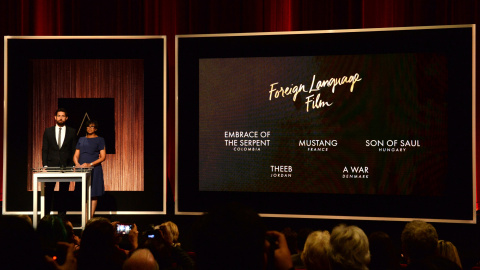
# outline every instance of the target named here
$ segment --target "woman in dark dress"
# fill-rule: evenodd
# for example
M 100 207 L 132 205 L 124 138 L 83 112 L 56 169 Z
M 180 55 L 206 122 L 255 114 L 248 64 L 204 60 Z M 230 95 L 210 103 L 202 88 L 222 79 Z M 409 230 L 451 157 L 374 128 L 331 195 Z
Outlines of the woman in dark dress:
M 91 216 L 93 217 L 97 204 L 98 197 L 104 195 L 104 185 L 103 172 L 101 164 L 106 158 L 105 142 L 104 138 L 100 137 L 96 134 L 98 127 L 98 122 L 90 119 L 87 123 L 86 136 L 79 138 L 73 160 L 74 160 L 76 167 L 84 168 L 88 168 L 92 167 L 91 186 L 92 208 Z

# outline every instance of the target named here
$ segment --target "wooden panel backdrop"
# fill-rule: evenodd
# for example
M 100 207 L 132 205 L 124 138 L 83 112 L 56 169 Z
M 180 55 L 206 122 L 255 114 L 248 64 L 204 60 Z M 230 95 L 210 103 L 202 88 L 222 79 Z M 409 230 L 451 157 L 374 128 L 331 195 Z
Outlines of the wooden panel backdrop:
M 29 167 L 42 167 L 41 151 L 43 134 L 45 128 L 55 125 L 54 114 L 58 105 L 58 98 L 114 98 L 115 106 L 115 130 L 116 154 L 107 154 L 106 160 L 102 164 L 104 172 L 105 191 L 143 191 L 144 187 L 144 89 L 144 71 L 143 60 L 135 59 L 37 59 L 31 61 L 32 69 L 32 100 L 29 124 L 30 143 L 29 148 Z M 28 190 L 32 190 L 32 175 L 28 179 Z M 74 186 L 72 182 L 70 189 Z

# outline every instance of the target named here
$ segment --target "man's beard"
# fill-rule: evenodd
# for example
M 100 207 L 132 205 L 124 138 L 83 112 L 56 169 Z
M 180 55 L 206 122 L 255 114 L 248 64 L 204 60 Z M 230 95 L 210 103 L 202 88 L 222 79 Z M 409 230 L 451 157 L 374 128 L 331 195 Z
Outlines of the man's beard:
M 64 126 L 65 125 L 65 121 L 56 121 L 57 125 L 60 126 Z

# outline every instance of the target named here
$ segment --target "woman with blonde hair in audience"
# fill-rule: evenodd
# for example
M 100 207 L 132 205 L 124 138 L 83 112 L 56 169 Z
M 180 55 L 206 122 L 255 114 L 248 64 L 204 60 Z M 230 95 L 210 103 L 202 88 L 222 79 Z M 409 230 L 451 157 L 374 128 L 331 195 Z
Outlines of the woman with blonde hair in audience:
M 301 257 L 307 270 L 319 270 L 330 269 L 329 261 L 328 256 L 328 251 L 330 247 L 330 233 L 327 231 L 315 231 L 308 235 Z
M 461 262 L 458 254 L 457 249 L 453 243 L 449 241 L 439 240 L 438 243 L 437 249 L 438 255 L 451 261 L 455 263 L 461 268 L 462 268 Z
M 154 229 L 163 231 L 162 227 L 168 227 L 168 228 L 172 235 L 172 240 L 175 246 L 176 245 L 180 245 L 180 243 L 178 241 L 179 235 L 179 231 L 178 227 L 175 223 L 171 221 L 168 221 L 156 226 L 155 227 Z

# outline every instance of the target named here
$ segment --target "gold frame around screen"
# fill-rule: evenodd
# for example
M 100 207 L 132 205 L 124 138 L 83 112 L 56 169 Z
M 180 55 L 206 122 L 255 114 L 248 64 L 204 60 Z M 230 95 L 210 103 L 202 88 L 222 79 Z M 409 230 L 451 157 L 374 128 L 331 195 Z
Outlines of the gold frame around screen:
M 175 214 L 182 215 L 200 215 L 204 213 L 200 212 L 181 212 L 178 208 L 178 114 L 178 46 L 179 38 L 184 38 L 223 37 L 263 36 L 293 35 L 304 34 L 320 34 L 343 33 L 368 32 L 400 31 L 411 30 L 445 29 L 452 28 L 472 28 L 472 124 L 472 151 L 473 173 L 472 184 L 473 190 L 472 199 L 472 204 L 473 220 L 459 220 L 431 219 L 427 218 L 421 219 L 430 222 L 465 223 L 470 224 L 476 224 L 476 103 L 475 86 L 476 80 L 476 52 L 475 48 L 476 44 L 475 38 L 476 24 L 464 24 L 462 25 L 425 26 L 411 27 L 377 28 L 330 30 L 308 31 L 272 32 L 238 33 L 220 34 L 204 34 L 176 35 L 175 44 L 175 93 L 176 97 L 175 102 L 175 135 L 176 139 L 175 144 Z M 284 218 L 331 219 L 354 220 L 398 221 L 411 221 L 411 218 L 381 217 L 359 216 L 314 215 L 284 214 L 259 213 L 261 217 Z

